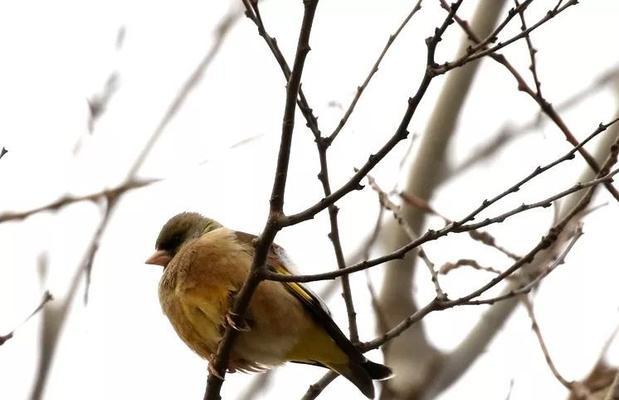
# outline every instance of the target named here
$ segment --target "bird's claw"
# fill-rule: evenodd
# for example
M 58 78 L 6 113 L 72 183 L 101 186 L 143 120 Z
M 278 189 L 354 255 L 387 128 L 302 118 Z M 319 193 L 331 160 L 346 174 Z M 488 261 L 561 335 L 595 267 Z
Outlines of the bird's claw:
M 208 370 L 211 375 L 213 375 L 221 380 L 223 380 L 224 379 L 222 375 L 216 370 L 212 361 L 208 363 Z
M 242 322 L 242 326 L 240 326 L 234 322 L 233 317 L 233 316 L 237 316 L 231 312 L 227 314 L 226 315 L 226 320 L 229 326 L 230 326 L 234 329 L 240 332 L 246 332 L 250 331 L 250 329 L 248 325 L 244 322 Z

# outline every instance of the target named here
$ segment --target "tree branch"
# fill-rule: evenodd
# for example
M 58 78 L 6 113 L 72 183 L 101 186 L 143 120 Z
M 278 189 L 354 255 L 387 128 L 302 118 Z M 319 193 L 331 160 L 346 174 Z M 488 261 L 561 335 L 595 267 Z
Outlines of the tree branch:
M 344 275 L 370 268 L 394 259 L 402 258 L 406 253 L 424 243 L 437 239 L 450 233 L 464 232 L 478 229 L 491 224 L 501 222 L 506 218 L 535 207 L 547 206 L 553 201 L 584 189 L 593 188 L 600 184 L 611 182 L 614 175 L 619 173 L 619 169 L 609 171 L 603 175 L 597 174 L 598 178 L 583 183 L 579 183 L 559 193 L 532 204 L 520 206 L 495 218 L 490 218 L 478 223 L 465 223 L 475 218 L 482 211 L 509 194 L 520 190 L 521 186 L 537 176 L 562 162 L 573 158 L 573 154 L 578 148 L 573 148 L 563 156 L 542 167 L 538 167 L 523 179 L 490 200 L 484 200 L 480 206 L 460 220 L 452 223 L 439 230 L 429 230 L 421 236 L 389 254 L 370 260 L 366 260 L 339 270 L 319 274 L 305 275 L 283 275 L 266 271 L 264 274 L 266 279 L 278 281 L 311 282 L 311 281 L 332 279 Z M 596 135 L 600 133 L 619 120 L 615 119 L 610 124 L 600 124 L 595 132 L 577 146 L 582 146 Z M 616 151 L 614 144 L 611 148 L 611 154 Z
M 257 238 L 254 258 L 252 264 L 250 274 L 234 301 L 234 305 L 230 313 L 232 323 L 226 327 L 225 332 L 219 344 L 215 358 L 209 368 L 209 375 L 204 396 L 205 400 L 221 400 L 220 392 L 226 372 L 228 360 L 235 340 L 239 332 L 232 327 L 235 325 L 240 327 L 252 296 L 262 277 L 268 252 L 276 234 L 283 226 L 282 222 L 285 188 L 290 155 L 291 144 L 294 127 L 294 117 L 297 97 L 299 92 L 301 78 L 306 57 L 310 49 L 309 40 L 318 0 L 304 0 L 304 14 L 298 41 L 294 64 L 287 86 L 285 106 L 282 127 L 282 134 L 270 203 L 270 212 L 263 233 Z M 246 6 L 250 6 L 248 2 L 244 2 Z M 252 10 L 248 8 L 248 13 Z
M 573 146 L 577 146 L 578 141 L 551 104 L 546 99 L 541 96 L 541 92 L 537 93 L 530 87 L 518 72 L 507 60 L 503 55 L 495 53 L 496 51 L 508 44 L 513 42 L 518 39 L 528 36 L 533 30 L 554 17 L 569 7 L 578 3 L 578 0 L 571 0 L 562 6 L 549 11 L 540 21 L 509 40 L 493 47 L 494 51 L 488 52 L 490 48 L 477 54 L 487 55 L 507 69 L 518 83 L 518 89 L 531 97 L 538 105 L 544 114 L 548 116 L 562 132 L 568 142 Z M 595 159 L 581 146 L 578 150 L 579 153 L 596 173 L 600 171 L 600 167 Z M 473 42 L 478 43 L 482 42 L 470 28 L 467 22 L 456 16 L 455 20 L 466 33 Z M 605 187 L 618 202 L 619 200 L 619 192 L 611 183 L 606 183 Z M 443 73 L 459 65 L 459 60 L 453 63 L 448 63 L 436 70 L 439 73 Z M 440 0 L 442 5 L 447 10 L 451 9 L 445 0 Z M 476 59 L 480 57 L 475 56 L 468 59 Z

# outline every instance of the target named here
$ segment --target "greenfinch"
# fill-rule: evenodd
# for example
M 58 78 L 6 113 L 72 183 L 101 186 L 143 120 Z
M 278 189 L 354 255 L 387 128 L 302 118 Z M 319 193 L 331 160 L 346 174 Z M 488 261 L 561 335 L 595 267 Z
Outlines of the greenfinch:
M 254 255 L 253 235 L 228 229 L 217 222 L 196 213 L 187 212 L 176 215 L 163 226 L 156 241 L 156 251 L 145 263 L 162 265 L 164 269 L 159 286 L 159 297 L 162 308 L 178 335 L 194 351 L 211 362 L 223 335 L 235 294 L 240 290 L 248 275 Z M 229 371 L 262 371 L 289 361 L 326 367 L 345 377 L 358 387 L 363 394 L 370 398 L 374 397 L 373 380 L 382 380 L 391 377 L 392 371 L 386 366 L 367 360 L 342 332 L 333 320 L 324 302 L 301 283 L 264 281 L 257 286 L 248 308 L 244 325 L 233 347 L 228 363 Z M 291 274 L 288 268 L 290 262 L 281 247 L 273 244 L 269 252 L 266 264 L 270 270 L 282 274 Z

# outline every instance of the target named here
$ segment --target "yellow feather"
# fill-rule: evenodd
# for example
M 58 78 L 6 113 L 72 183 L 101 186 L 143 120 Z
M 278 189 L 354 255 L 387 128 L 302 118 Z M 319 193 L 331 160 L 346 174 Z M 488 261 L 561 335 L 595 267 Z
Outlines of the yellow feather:
M 319 362 L 326 365 L 335 364 L 347 364 L 349 360 L 347 355 L 342 351 L 328 334 L 320 327 L 314 325 L 311 329 L 304 332 L 295 346 L 285 356 L 290 360 L 306 362 Z

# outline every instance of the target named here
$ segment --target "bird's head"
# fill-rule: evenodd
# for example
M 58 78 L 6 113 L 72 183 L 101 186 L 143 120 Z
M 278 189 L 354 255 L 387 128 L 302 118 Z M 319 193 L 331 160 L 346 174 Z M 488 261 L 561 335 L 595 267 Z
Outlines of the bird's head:
M 184 244 L 193 239 L 199 238 L 203 234 L 223 226 L 215 221 L 205 217 L 198 213 L 190 212 L 184 212 L 173 217 L 165 223 L 160 232 L 155 243 L 156 251 L 144 263 L 159 265 L 166 267 L 170 261 L 177 253 Z

